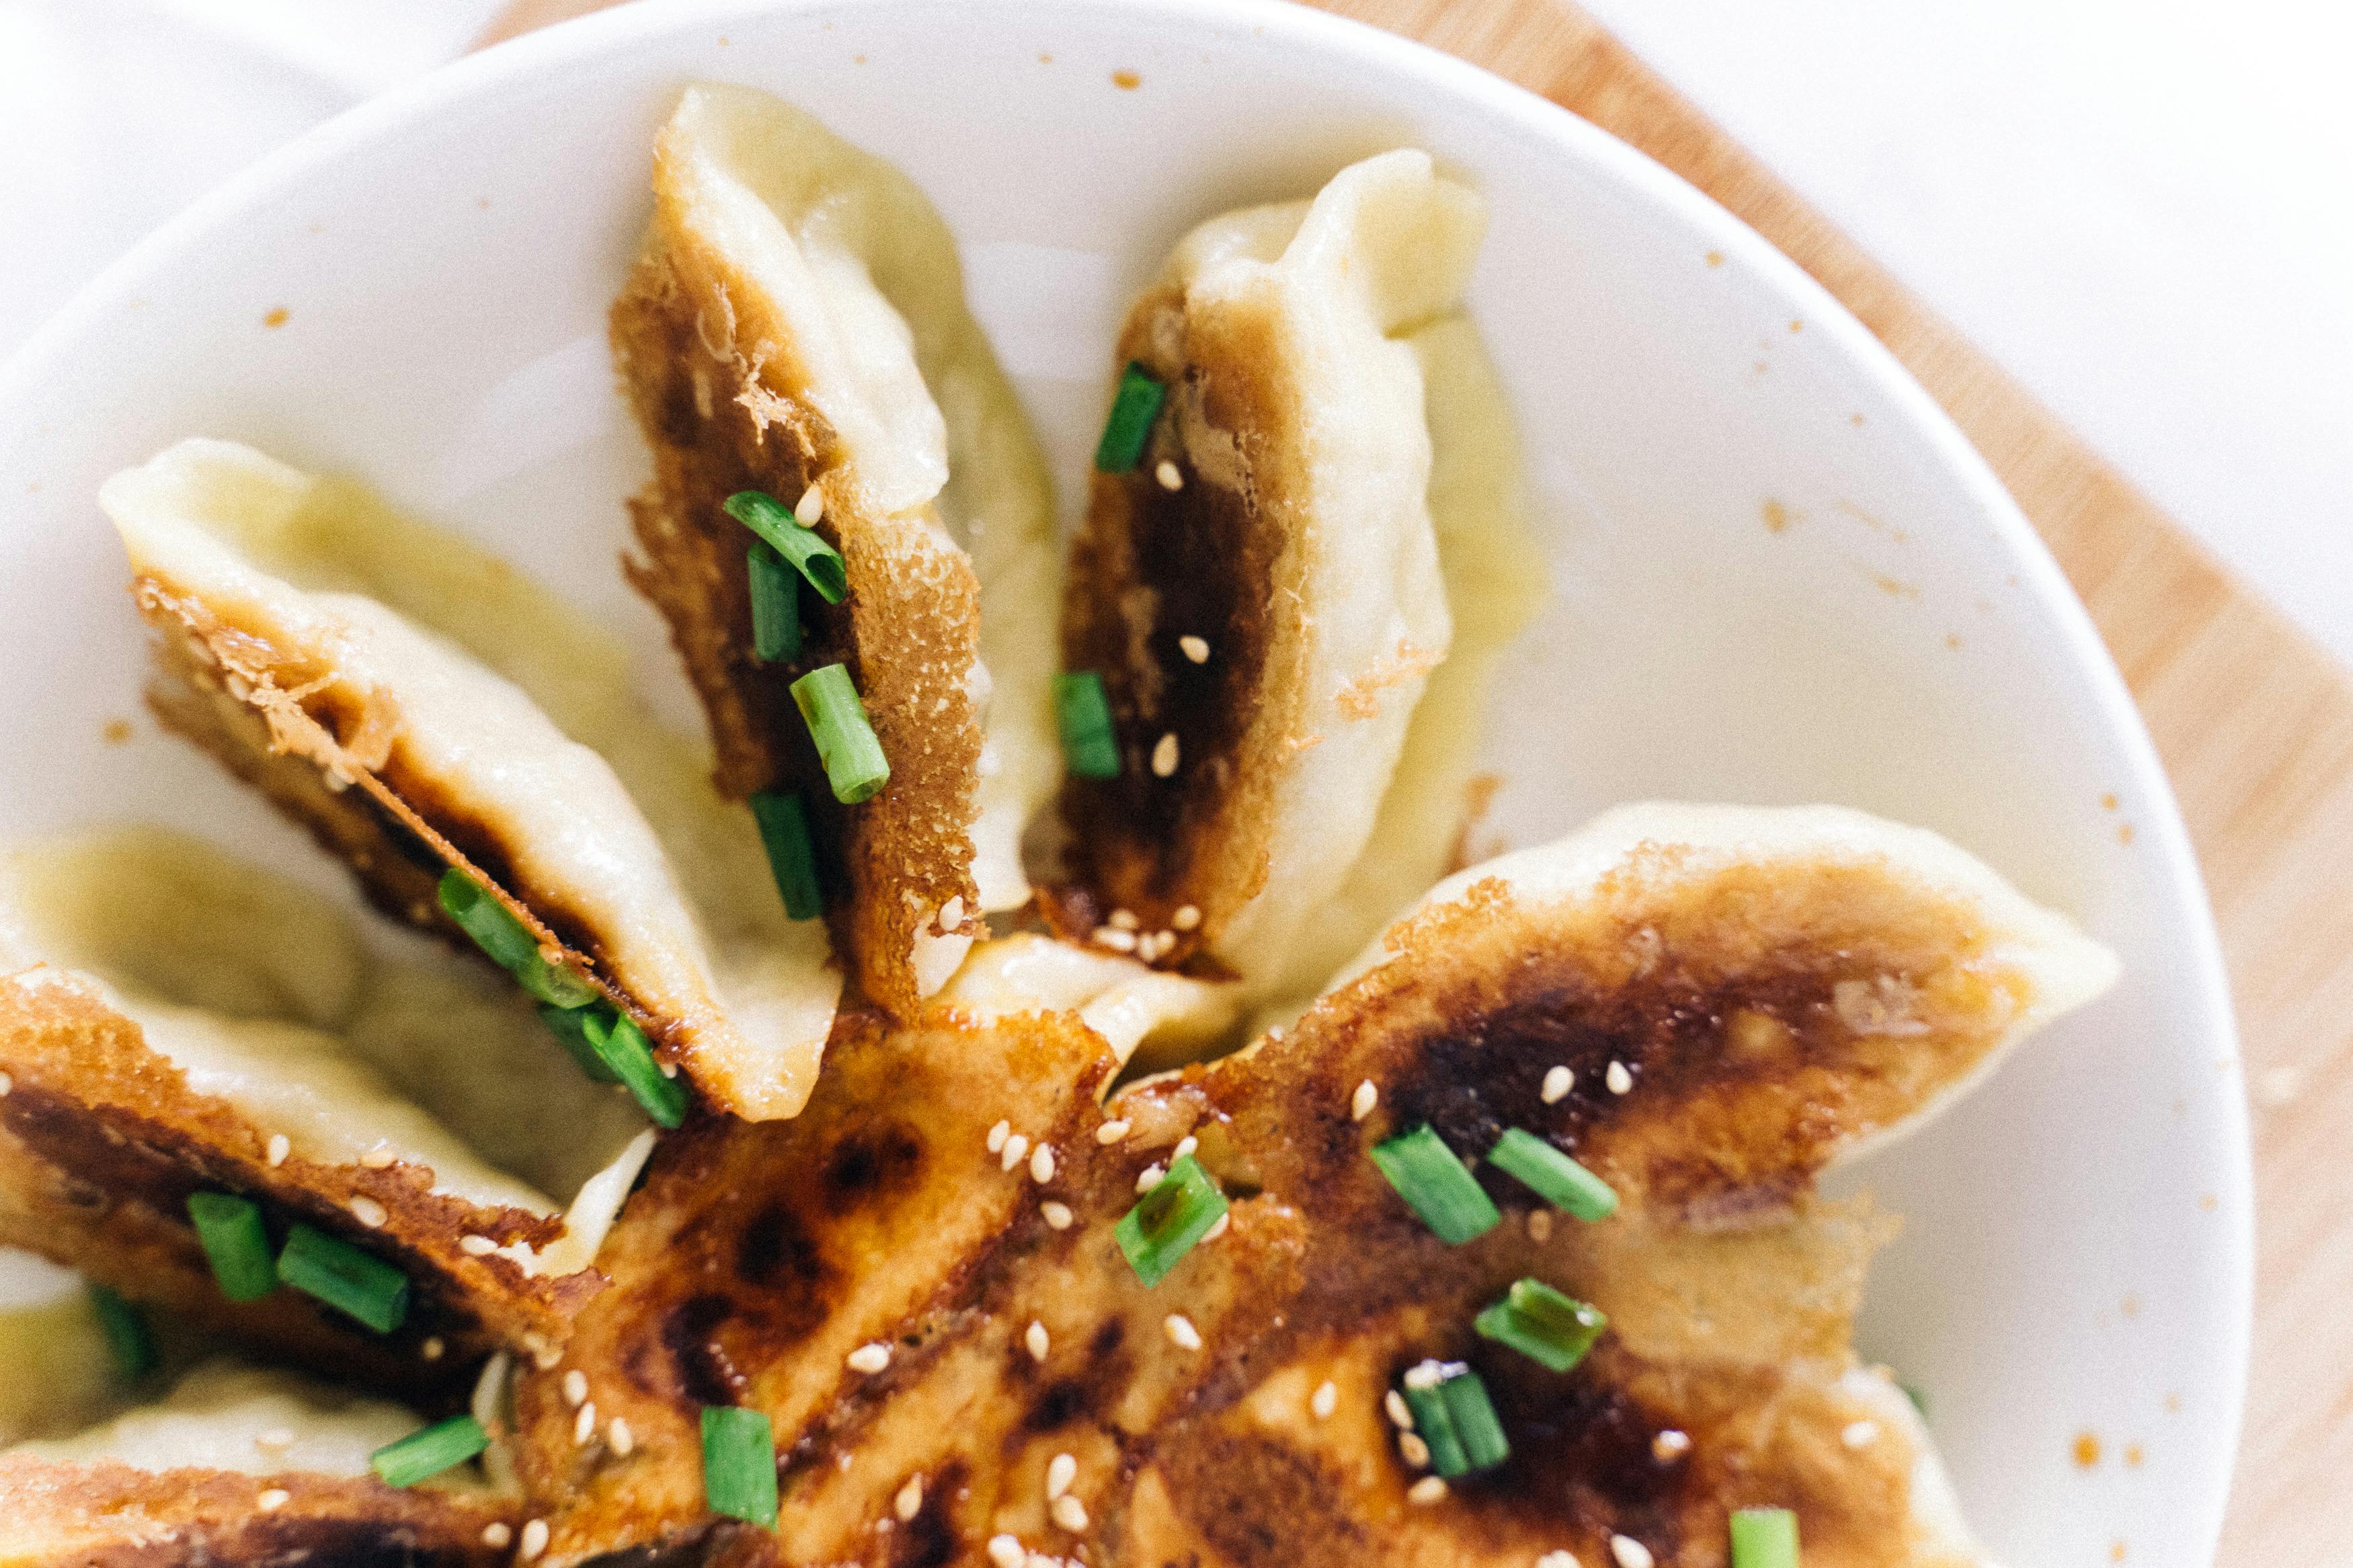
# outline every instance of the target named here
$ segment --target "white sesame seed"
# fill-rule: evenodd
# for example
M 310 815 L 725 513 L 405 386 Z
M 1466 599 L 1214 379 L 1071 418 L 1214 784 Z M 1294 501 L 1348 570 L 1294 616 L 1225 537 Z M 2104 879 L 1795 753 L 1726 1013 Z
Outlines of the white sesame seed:
M 1566 1065 L 1556 1065 L 1548 1069 L 1541 1085 L 1540 1095 L 1543 1104 L 1555 1104 L 1567 1096 L 1573 1085 L 1574 1075 Z
M 1008 1533 L 1003 1533 L 993 1537 L 987 1542 L 987 1549 L 994 1568 L 1024 1568 L 1028 1555 L 1018 1538 Z
M 1231 1218 L 1231 1208 L 1220 1212 L 1218 1217 L 1203 1234 L 1200 1239 L 1204 1243 L 1216 1240 L 1229 1228 Z
M 1867 1447 L 1875 1441 L 1879 1434 L 1879 1427 L 1875 1422 L 1864 1419 L 1851 1423 L 1842 1429 L 1841 1436 L 1843 1446 L 1850 1449 L 1860 1449 Z
M 420 1343 L 419 1352 L 422 1359 L 429 1362 L 440 1360 L 446 1350 L 446 1343 L 440 1336 L 429 1336 Z
M 1106 924 L 1097 928 L 1093 933 L 1093 940 L 1097 944 L 1123 952 L 1133 952 L 1138 943 L 1134 933 Z
M 852 1370 L 868 1374 L 878 1373 L 888 1368 L 892 1356 L 891 1347 L 886 1343 L 876 1342 L 862 1345 L 850 1352 L 846 1363 Z
M 1198 636 L 1187 635 L 1179 637 L 1179 646 L 1186 658 L 1191 662 L 1198 665 L 1206 663 L 1210 654 L 1209 644 Z
M 1139 1194 L 1148 1193 L 1165 1178 L 1166 1172 L 1163 1166 L 1155 1162 L 1144 1169 L 1138 1175 L 1134 1190 Z
M 1409 1502 L 1417 1505 L 1430 1505 L 1443 1500 L 1448 1494 L 1449 1489 L 1445 1480 L 1434 1475 L 1425 1477 L 1415 1482 L 1406 1494 Z
M 1119 930 L 1134 933 L 1140 929 L 1140 920 L 1131 910 L 1123 908 L 1113 910 L 1109 918 L 1109 924 Z
M 1116 1143 L 1124 1138 L 1131 1130 L 1131 1122 L 1124 1119 L 1115 1119 L 1100 1123 L 1095 1137 L 1099 1144 L 1106 1146 Z
M 266 1452 L 280 1452 L 291 1447 L 296 1440 L 296 1435 L 292 1430 L 283 1427 L 273 1427 L 258 1433 L 253 1439 L 256 1447 Z
M 1055 1455 L 1048 1467 L 1046 1480 L 1047 1494 L 1050 1500 L 1058 1500 L 1068 1492 L 1076 1477 L 1077 1462 L 1073 1456 L 1066 1452 Z
M 1526 1228 L 1531 1239 L 1540 1243 L 1547 1241 L 1553 1232 L 1554 1221 L 1552 1212 L 1545 1209 L 1531 1209 L 1526 1217 Z
M 395 1163 L 396 1156 L 391 1149 L 380 1144 L 369 1149 L 362 1153 L 359 1163 L 364 1168 L 377 1170 L 386 1169 Z
M 1180 742 L 1174 731 L 1163 733 L 1155 744 L 1150 761 L 1152 772 L 1157 777 L 1166 778 L 1173 775 L 1177 769 L 1180 758 Z
M 902 1522 L 912 1521 L 922 1509 L 923 1488 L 923 1477 L 919 1474 L 910 1478 L 895 1495 L 893 1507 L 897 1519 Z
M 266 1151 L 267 1164 L 273 1168 L 280 1166 L 290 1153 L 290 1139 L 284 1133 L 274 1133 L 268 1141 Z
M 1050 1513 L 1054 1522 L 1063 1530 L 1074 1533 L 1084 1531 L 1090 1523 L 1088 1512 L 1081 1500 L 1074 1495 L 1066 1494 L 1054 1500 L 1050 1506 Z
M 1181 1139 L 1171 1152 L 1170 1159 L 1172 1163 L 1193 1153 L 1198 1150 L 1198 1142 L 1197 1138 L 1188 1134 Z
M 387 1212 L 380 1203 L 364 1195 L 352 1197 L 349 1204 L 351 1214 L 364 1225 L 371 1228 L 382 1227 L 389 1217 Z
M 1410 1467 L 1417 1469 L 1427 1468 L 1430 1461 L 1430 1452 L 1425 1440 L 1414 1432 L 1399 1432 L 1398 1440 L 1400 1455 Z
M 1579 1562 L 1573 1552 L 1564 1550 L 1556 1550 L 1547 1552 L 1537 1559 L 1535 1568 L 1581 1568 Z
M 1179 1348 L 1188 1351 L 1197 1351 L 1202 1348 L 1202 1341 L 1198 1330 L 1188 1318 L 1182 1314 L 1171 1314 L 1165 1320 L 1164 1328 L 1168 1340 Z
M 1634 1538 L 1622 1534 L 1612 1534 L 1609 1543 L 1611 1553 L 1620 1568 L 1654 1568 L 1654 1557 L 1649 1549 Z
M 818 484 L 813 481 L 807 488 L 794 508 L 795 520 L 805 527 L 813 526 L 823 518 L 825 497 Z
M 1034 1362 L 1042 1363 L 1048 1356 L 1050 1347 L 1050 1336 L 1041 1321 L 1033 1320 L 1025 1331 L 1025 1344 Z
M 1030 1156 L 1029 1172 L 1034 1182 L 1042 1184 L 1051 1181 L 1056 1170 L 1056 1156 L 1050 1144 L 1040 1142 Z
M 1000 1156 L 1000 1165 L 1002 1170 L 1009 1172 L 1020 1165 L 1029 1151 L 1029 1141 L 1025 1134 L 1015 1133 L 1007 1140 Z
M 1055 1555 L 1040 1551 L 1031 1551 L 1028 1556 L 1026 1568 L 1079 1568 L 1079 1565 Z
M 575 1368 L 565 1373 L 561 1384 L 563 1396 L 568 1405 L 576 1409 L 586 1402 L 588 1394 L 588 1381 L 585 1371 Z
M 273 1488 L 261 1491 L 256 1499 L 257 1506 L 261 1511 L 273 1511 L 284 1506 L 290 1499 L 290 1493 L 285 1489 Z
M 1402 1430 L 1410 1430 L 1414 1424 L 1409 1407 L 1397 1390 L 1391 1389 L 1386 1392 L 1384 1399 L 1384 1410 L 1394 1426 Z
M 1335 1411 L 1338 1393 L 1335 1384 L 1326 1379 L 1315 1390 L 1310 1400 L 1310 1409 L 1314 1417 L 1319 1420 L 1327 1418 Z
M 1353 1093 L 1350 1109 L 1352 1120 L 1361 1121 L 1374 1110 L 1377 1102 L 1378 1093 L 1377 1086 L 1369 1079 L 1360 1082 Z
M 1176 931 L 1188 932 L 1198 928 L 1202 921 L 1202 913 L 1197 906 L 1188 903 L 1181 906 L 1174 911 L 1171 917 L 1171 925 Z
M 534 1367 L 543 1371 L 552 1370 L 562 1361 L 563 1352 L 561 1347 L 547 1343 L 543 1343 L 531 1351 Z
M 502 1521 L 493 1521 L 483 1529 L 481 1539 L 484 1544 L 495 1550 L 501 1550 L 509 1545 L 512 1538 L 512 1527 Z
M 992 1126 L 987 1135 L 987 1149 L 992 1154 L 999 1153 L 1006 1145 L 1011 1131 L 1009 1121 L 1001 1119 Z
M 596 1424 L 596 1408 L 593 1401 L 582 1404 L 576 1414 L 574 1430 L 574 1440 L 576 1446 L 585 1446 L 594 1435 Z
M 679 1064 L 674 1060 L 665 1058 L 657 1060 L 657 1068 L 666 1079 L 676 1079 L 680 1070 Z
M 458 1244 L 460 1251 L 469 1256 L 475 1257 L 488 1256 L 496 1250 L 497 1244 L 489 1237 L 476 1234 L 468 1234 L 460 1237 Z
M 13 1076 L 5 1071 L 0 1071 L 0 1098 L 4 1098 L 13 1091 Z
M 1069 1206 L 1057 1201 L 1050 1200 L 1040 1204 L 1040 1214 L 1049 1227 L 1057 1231 L 1067 1230 L 1073 1222 L 1074 1216 Z
M 1155 473 L 1157 482 L 1166 489 L 1172 492 L 1181 490 L 1184 482 L 1181 471 L 1173 460 L 1162 459 L 1155 467 Z
M 519 1555 L 523 1562 L 534 1561 L 545 1551 L 549 1538 L 549 1526 L 543 1519 L 535 1518 L 527 1521 L 522 1531 Z
M 1613 1095 L 1624 1095 L 1630 1090 L 1633 1081 L 1630 1071 L 1621 1061 L 1613 1060 L 1609 1066 L 1605 1074 L 1605 1085 Z M 1616 1539 L 1630 1539 L 1620 1537 Z
M 1692 1443 L 1688 1435 L 1679 1429 L 1663 1429 L 1654 1436 L 1651 1445 L 1653 1458 L 1661 1463 L 1670 1462 L 1680 1458 L 1690 1450 Z
M 628 1457 L 634 1449 L 634 1436 L 632 1428 L 625 1418 L 615 1416 L 607 1425 L 607 1442 L 612 1452 L 617 1457 Z
M 1406 1372 L 1403 1377 L 1405 1387 L 1417 1391 L 1424 1391 L 1436 1388 L 1443 1379 L 1441 1364 L 1435 1360 L 1426 1359 Z

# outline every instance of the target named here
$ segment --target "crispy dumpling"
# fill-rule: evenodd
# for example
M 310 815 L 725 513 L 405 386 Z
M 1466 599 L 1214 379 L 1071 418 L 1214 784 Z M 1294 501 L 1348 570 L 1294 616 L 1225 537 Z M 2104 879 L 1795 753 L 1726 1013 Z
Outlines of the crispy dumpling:
M 1307 998 L 1351 952 L 1444 868 L 1466 823 L 1468 770 L 1489 666 L 1532 611 L 1543 572 L 1530 547 L 1509 414 L 1460 305 L 1486 220 L 1483 202 L 1414 151 L 1395 151 L 1343 170 L 1313 202 L 1246 209 L 1208 221 L 1187 236 L 1127 318 L 1116 356 L 1166 387 L 1166 405 L 1131 469 L 1097 473 L 1063 600 L 1063 662 L 1103 679 L 1122 759 L 1118 778 L 1070 780 L 1061 796 L 1069 892 L 1060 919 L 1081 937 L 1124 910 L 1160 956 L 1178 963 L 1199 952 L 1261 999 Z
M 712 724 L 722 791 L 737 798 L 768 787 L 797 790 L 811 813 L 828 868 L 829 920 L 859 991 L 902 1019 L 941 986 L 982 928 L 978 915 L 1027 900 L 1019 836 L 1061 773 L 1050 702 L 1059 563 L 1045 465 L 1012 392 L 965 304 L 955 242 L 925 197 L 905 176 L 779 100 L 748 89 L 706 85 L 689 88 L 656 144 L 653 227 L 611 321 L 616 355 L 654 458 L 656 481 L 631 507 L 643 557 L 630 576 L 664 614 Z M 722 506 L 739 490 L 764 490 L 789 508 L 821 496 L 815 529 L 846 558 L 848 597 L 832 606 L 804 592 L 800 654 L 768 665 L 755 659 L 745 557 L 752 537 Z M 837 661 L 847 665 L 891 768 L 882 792 L 857 805 L 836 802 L 787 688 L 802 673 Z
M 463 941 L 435 901 L 436 882 L 453 866 L 490 890 L 561 965 L 584 977 L 643 1026 L 659 1053 L 722 1109 L 753 1119 L 792 1115 L 813 1082 L 839 985 L 818 930 L 786 921 L 748 813 L 722 804 L 692 773 L 692 744 L 664 731 L 629 693 L 623 658 L 598 631 L 491 556 L 391 511 L 352 485 L 314 479 L 231 442 L 187 441 L 107 482 L 100 496 L 132 559 L 138 604 L 159 635 L 153 704 L 166 724 L 191 737 L 310 826 L 389 912 Z

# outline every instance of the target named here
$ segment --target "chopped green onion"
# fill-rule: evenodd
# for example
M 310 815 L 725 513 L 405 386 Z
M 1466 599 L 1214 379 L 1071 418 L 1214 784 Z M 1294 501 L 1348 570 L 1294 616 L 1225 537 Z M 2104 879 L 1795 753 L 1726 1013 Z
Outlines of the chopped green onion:
M 385 1483 L 396 1488 L 407 1488 L 474 1458 L 489 1446 L 488 1434 L 474 1415 L 459 1415 L 422 1429 L 373 1451 L 368 1465 Z
M 617 1083 L 620 1080 L 597 1050 L 587 1036 L 589 1021 L 607 1009 L 598 1006 L 566 1008 L 543 1004 L 538 1010 L 541 1017 L 578 1066 L 594 1082 Z
M 1097 779 L 1117 777 L 1121 772 L 1121 760 L 1106 693 L 1100 673 L 1091 670 L 1057 674 L 1054 685 L 1054 696 L 1062 746 L 1069 772 L 1077 776 Z
M 1371 1155 L 1391 1184 L 1440 1238 L 1450 1245 L 1460 1245 L 1485 1233 L 1500 1222 L 1500 1213 L 1469 1170 L 1429 1125 L 1425 1125 L 1374 1146 Z
M 1482 1470 L 1502 1463 L 1510 1455 L 1510 1445 L 1482 1379 L 1475 1371 L 1464 1366 L 1450 1369 L 1439 1387 L 1470 1470 Z
M 1798 1521 L 1795 1512 L 1786 1509 L 1742 1509 L 1734 1511 L 1730 1519 L 1731 1568 L 1797 1568 L 1799 1562 Z
M 222 1295 L 234 1301 L 255 1300 L 270 1293 L 279 1282 L 259 1206 L 248 1199 L 219 1192 L 195 1192 L 189 1196 L 186 1207 Z
M 300 1222 L 291 1228 L 278 1260 L 278 1273 L 284 1282 L 345 1313 L 379 1333 L 388 1333 L 398 1328 L 406 1317 L 410 1283 L 398 1268 Z
M 890 767 L 845 664 L 834 663 L 809 672 L 793 682 L 789 688 L 810 731 L 837 800 L 848 805 L 864 802 L 879 791 L 890 776 Z
M 702 1415 L 703 1476 L 707 1504 L 712 1511 L 774 1530 L 777 1521 L 777 1483 L 771 1418 L 762 1412 L 733 1406 L 703 1406 Z
M 1456 1477 L 1469 1472 L 1470 1465 L 1440 1385 L 1444 1371 L 1432 1362 L 1422 1364 L 1438 1374 L 1419 1382 L 1409 1375 L 1401 1391 L 1414 1422 L 1414 1429 L 1429 1449 L 1432 1468 L 1443 1477 Z
M 596 1000 L 596 990 L 569 970 L 549 963 L 540 950 L 536 938 L 484 887 L 460 868 L 453 867 L 445 871 L 438 887 L 438 900 L 443 910 L 495 962 L 507 970 L 528 993 L 542 1001 L 562 1007 L 577 1007 Z
M 121 1376 L 127 1380 L 136 1379 L 155 1369 L 159 1360 L 150 1326 L 141 1310 L 111 1288 L 94 1283 L 89 1286 L 88 1295 Z
M 797 569 L 829 605 L 840 605 L 847 593 L 846 563 L 840 553 L 810 528 L 801 523 L 789 508 L 765 492 L 749 490 L 734 493 L 722 505 L 728 513 L 754 532 Z
M 1527 1185 L 1548 1202 L 1584 1221 L 1599 1221 L 1616 1211 L 1620 1199 L 1611 1188 L 1596 1174 L 1544 1140 L 1515 1127 L 1506 1131 L 1488 1156 L 1490 1163 Z
M 797 593 L 799 581 L 776 551 L 763 540 L 754 540 L 746 556 L 755 657 L 763 663 L 787 661 L 798 656 L 802 640 Z
M 1093 462 L 1098 470 L 1107 473 L 1128 472 L 1137 468 L 1166 394 L 1166 386 L 1147 374 L 1140 363 L 1132 362 L 1125 366 Z
M 1148 1289 L 1155 1286 L 1229 1209 L 1228 1200 L 1192 1154 L 1188 1153 L 1172 1163 L 1166 1175 L 1144 1195 L 1115 1226 L 1115 1239 L 1138 1279 Z
M 789 919 L 799 921 L 814 918 L 822 912 L 822 894 L 805 805 L 797 793 L 764 790 L 752 795 L 748 804 L 755 818 L 771 870 Z
M 690 1098 L 681 1080 L 665 1075 L 655 1058 L 648 1037 L 633 1019 L 611 1008 L 594 1009 L 583 1026 L 588 1045 L 654 1122 L 668 1130 L 681 1124 Z
M 1506 1296 L 1482 1310 L 1474 1321 L 1474 1328 L 1482 1336 L 1523 1352 L 1556 1373 L 1567 1373 L 1585 1356 L 1608 1325 L 1606 1317 L 1598 1309 L 1569 1297 L 1537 1279 L 1525 1278 L 1512 1284 Z

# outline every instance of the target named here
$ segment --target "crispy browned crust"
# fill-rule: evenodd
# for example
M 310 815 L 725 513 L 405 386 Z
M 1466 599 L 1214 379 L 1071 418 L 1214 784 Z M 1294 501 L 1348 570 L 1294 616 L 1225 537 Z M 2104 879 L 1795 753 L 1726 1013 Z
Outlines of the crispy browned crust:
M 1311 737 L 1303 735 L 1305 641 L 1298 595 L 1297 537 L 1305 521 L 1279 450 L 1301 424 L 1299 391 L 1276 314 L 1236 301 L 1214 312 L 1189 313 L 1181 286 L 1163 282 L 1139 299 L 1124 324 L 1115 363 L 1140 363 L 1170 390 L 1141 463 L 1129 474 L 1092 474 L 1088 513 L 1071 548 L 1061 613 L 1064 667 L 1101 673 L 1110 700 L 1124 766 L 1114 780 L 1068 779 L 1059 805 L 1068 833 L 1067 884 L 1051 901 L 1059 927 L 1082 941 L 1114 909 L 1130 910 L 1146 931 L 1172 931 L 1174 911 L 1189 903 L 1202 915 L 1198 930 L 1178 933 L 1163 963 L 1213 947 L 1229 921 L 1265 885 L 1278 785 Z M 1179 765 L 1169 778 L 1155 776 L 1150 760 L 1162 736 L 1177 736 Z M 1183 636 L 1205 637 L 1212 654 L 1197 665 L 1178 647 Z M 1160 462 L 1174 462 L 1184 483 L 1172 493 L 1155 478 Z
M 27 1158 L 0 1163 L 0 1173 L 18 1178 L 0 1203 L 7 1239 L 88 1270 L 140 1300 L 169 1300 L 338 1377 L 413 1391 L 458 1375 L 499 1344 L 538 1343 L 559 1335 L 567 1319 L 603 1282 L 592 1270 L 554 1279 L 528 1277 L 507 1258 L 468 1256 L 458 1244 L 468 1234 L 543 1246 L 561 1232 L 561 1218 L 482 1205 L 430 1191 L 431 1171 L 400 1161 L 381 1169 L 315 1163 L 295 1153 L 271 1165 L 267 1136 L 227 1100 L 193 1090 L 179 1068 L 148 1046 L 137 1023 L 110 1006 L 97 988 L 65 973 L 43 968 L 0 980 L 0 1066 L 11 1085 L 0 1106 L 0 1123 Z M 389 1337 L 364 1335 L 290 1291 L 237 1309 L 218 1300 L 185 1216 L 187 1194 L 200 1189 L 236 1191 L 262 1204 L 274 1233 L 298 1218 L 398 1265 L 411 1280 L 412 1302 L 405 1326 Z M 363 1196 L 383 1206 L 383 1227 L 362 1226 L 350 1205 Z M 422 1359 L 421 1345 L 434 1336 L 447 1347 L 435 1363 Z
M 728 259 L 658 216 L 656 232 L 610 313 L 613 352 L 654 459 L 655 482 L 629 506 L 642 558 L 624 563 L 631 581 L 661 612 L 710 720 L 722 792 L 736 799 L 772 786 L 797 790 L 812 811 L 827 889 L 828 922 L 858 991 L 901 1020 L 915 1017 L 920 1001 L 908 957 L 915 937 L 952 899 L 977 910 L 970 867 L 982 731 L 966 678 L 978 658 L 978 588 L 968 563 L 938 531 L 909 518 L 869 515 L 831 427 L 804 398 L 793 350 Z M 819 481 L 828 502 L 818 531 L 844 554 L 850 592 L 839 607 L 803 595 L 803 651 L 790 663 L 765 666 L 754 659 L 745 557 L 752 536 L 721 507 L 737 490 L 762 489 L 791 504 Z M 802 674 L 834 661 L 847 664 L 892 769 L 885 789 L 860 805 L 836 803 L 788 688 Z M 980 931 L 970 912 L 954 930 Z
M 215 1568 L 220 1564 L 317 1564 L 323 1568 L 488 1568 L 511 1555 L 485 1545 L 482 1532 L 493 1522 L 515 1521 L 512 1509 L 492 1502 L 427 1490 L 401 1490 L 375 1481 L 294 1473 L 266 1478 L 197 1468 L 154 1473 L 119 1464 L 69 1465 L 16 1457 L 0 1458 L 0 1568 Z M 286 1494 L 280 1505 L 264 1510 L 259 1499 L 269 1490 Z

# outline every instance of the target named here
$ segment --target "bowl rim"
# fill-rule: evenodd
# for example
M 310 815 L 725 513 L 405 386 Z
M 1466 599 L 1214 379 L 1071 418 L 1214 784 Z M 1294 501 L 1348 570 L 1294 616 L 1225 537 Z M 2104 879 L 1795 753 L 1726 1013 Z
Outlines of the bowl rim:
M 2212 1357 L 2228 1370 L 2223 1463 L 2200 1507 L 2200 1554 L 2211 1555 L 2221 1526 L 2243 1420 L 2252 1335 L 2254 1251 L 2251 1131 L 2234 1010 L 2211 906 L 2174 792 L 2119 668 L 2050 550 L 1980 453 L 1894 353 L 1809 272 L 1712 197 L 1643 153 L 1557 104 L 1466 60 L 1371 25 L 1282 0 L 994 0 L 990 12 L 1103 16 L 1204 28 L 1237 38 L 1261 37 L 1427 84 L 1430 103 L 1448 99 L 1502 121 L 1697 230 L 1822 333 L 1925 441 L 1933 460 L 1982 515 L 2017 570 L 2035 612 L 2061 637 L 2067 661 L 2084 679 L 2117 745 L 2133 790 L 2150 805 L 2138 840 L 2179 899 L 2203 1035 L 2221 1047 L 2217 1209 L 2229 1232 L 2216 1242 L 2235 1283 L 2225 1316 L 2227 1339 Z M 797 14 L 952 8 L 945 0 L 636 0 L 496 43 L 359 103 L 265 156 L 153 229 L 80 289 L 0 366 L 0 411 L 36 408 L 38 388 L 99 320 L 128 304 L 172 258 L 346 156 L 509 83 L 615 57 L 647 39 Z

